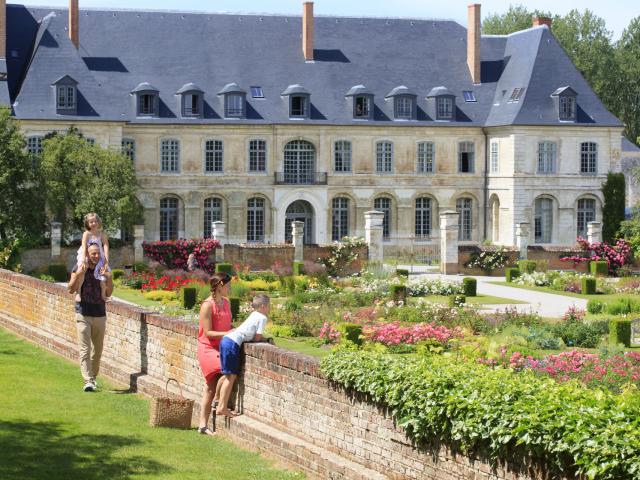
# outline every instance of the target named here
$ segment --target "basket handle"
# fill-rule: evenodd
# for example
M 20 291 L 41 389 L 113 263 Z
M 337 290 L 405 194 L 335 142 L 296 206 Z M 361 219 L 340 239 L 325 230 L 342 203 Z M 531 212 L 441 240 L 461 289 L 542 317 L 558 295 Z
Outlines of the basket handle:
M 167 396 L 168 398 L 168 385 L 171 381 L 175 382 L 179 389 L 180 393 L 181 400 L 184 400 L 184 398 L 181 386 L 179 382 L 175 379 L 173 378 L 169 378 L 166 383 L 165 386 L 165 393 Z

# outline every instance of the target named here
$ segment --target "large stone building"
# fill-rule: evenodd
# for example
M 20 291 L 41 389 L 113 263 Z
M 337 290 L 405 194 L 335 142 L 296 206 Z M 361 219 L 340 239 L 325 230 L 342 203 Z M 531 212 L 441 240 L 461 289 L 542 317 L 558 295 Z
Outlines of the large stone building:
M 69 10 L 2 5 L 1 46 L 0 101 L 11 104 L 34 154 L 39 151 L 43 134 L 73 126 L 98 144 L 125 150 L 135 163 L 145 215 L 145 234 L 148 240 L 211 235 L 211 220 L 226 221 L 228 242 L 283 242 L 290 234 L 290 220 L 305 221 L 307 243 L 325 243 L 349 235 L 364 235 L 364 212 L 374 209 L 385 212 L 384 234 L 390 244 L 413 241 L 438 243 L 440 212 L 460 211 L 460 242 L 514 245 L 516 226 L 523 221 L 531 224 L 529 244 L 573 244 L 588 222 L 601 220 L 602 195 L 599 188 L 609 170 L 620 170 L 622 123 L 609 113 L 554 38 L 549 19 L 535 19 L 532 28 L 506 36 L 480 35 L 480 5 L 468 6 L 468 28 L 448 20 L 314 17 L 312 3 L 303 4 L 303 17 L 78 9 L 78 0 L 71 0 Z

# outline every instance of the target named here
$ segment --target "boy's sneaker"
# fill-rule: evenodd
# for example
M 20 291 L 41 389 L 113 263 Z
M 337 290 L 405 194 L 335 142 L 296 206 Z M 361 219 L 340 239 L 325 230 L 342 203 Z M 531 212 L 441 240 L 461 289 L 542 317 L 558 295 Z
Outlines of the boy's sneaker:
M 84 392 L 93 392 L 96 390 L 96 386 L 93 382 L 89 381 L 85 383 L 83 388 Z

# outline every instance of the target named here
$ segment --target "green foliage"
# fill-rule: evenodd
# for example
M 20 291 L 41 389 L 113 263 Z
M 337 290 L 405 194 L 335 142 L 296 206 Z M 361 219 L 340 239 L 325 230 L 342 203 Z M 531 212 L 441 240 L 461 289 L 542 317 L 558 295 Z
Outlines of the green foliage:
M 284 276 L 280 277 L 280 285 L 282 290 L 290 294 L 294 294 L 296 290 L 296 285 L 295 280 L 293 276 Z
M 517 262 L 519 270 L 524 273 L 530 274 L 536 271 L 537 264 L 536 261 L 530 260 L 521 260 Z
M 615 111 L 625 124 L 625 136 L 636 144 L 640 144 L 640 105 L 637 95 L 640 90 L 640 15 L 630 20 L 628 27 L 623 32 L 616 46 L 616 59 L 619 66 L 619 80 L 616 92 L 617 104 Z
M 192 309 L 196 303 L 197 299 L 197 289 L 194 287 L 182 287 L 180 294 L 180 299 L 182 307 L 186 309 Z
M 604 309 L 608 314 L 615 315 L 622 315 L 632 313 L 640 312 L 640 300 L 628 296 L 628 297 L 619 298 L 611 302 L 607 302 Z
M 587 311 L 592 314 L 598 314 L 603 312 L 605 306 L 603 302 L 598 300 L 592 299 L 587 302 Z
M 609 345 L 616 345 L 621 344 L 626 347 L 630 347 L 631 337 L 631 320 L 623 319 L 612 319 L 609 323 Z
M 409 270 L 407 269 L 396 269 L 396 274 L 400 277 L 405 277 L 405 278 L 409 276 Z
M 362 336 L 362 326 L 358 324 L 348 323 L 341 323 L 337 325 L 337 329 L 341 334 L 341 341 L 346 342 L 352 343 L 356 345 L 361 345 L 362 343 L 361 334 Z
M 622 222 L 620 227 L 619 234 L 625 238 L 629 243 L 631 247 L 633 257 L 640 260 L 640 208 L 635 208 L 631 219 Z M 637 179 L 640 179 L 640 171 L 636 171 L 635 175 Z
M 267 331 L 271 336 L 275 337 L 294 338 L 294 329 L 289 325 L 281 325 L 271 324 L 267 327 Z
M 41 280 L 46 281 L 51 283 L 55 283 L 56 281 L 54 277 L 50 275 L 43 273 L 39 273 L 41 274 L 37 274 L 35 277 Z
M 465 295 L 449 295 L 448 298 L 448 302 L 449 306 L 453 307 L 457 307 L 461 306 L 466 303 L 466 299 Z
M 507 282 L 511 282 L 516 278 L 520 276 L 520 272 L 519 268 L 515 267 L 510 267 L 505 270 L 505 274 L 506 280 Z
M 608 321 L 587 321 L 580 319 L 573 319 L 555 324 L 551 327 L 552 332 L 563 340 L 564 344 L 570 347 L 591 348 L 596 348 L 600 343 L 602 339 L 609 331 Z
M 364 239 L 357 237 L 344 237 L 341 242 L 332 244 L 330 248 L 330 256 L 318 260 L 325 266 L 327 274 L 331 276 L 339 276 L 343 275 L 358 257 L 357 250 L 366 246 Z
M 640 432 L 634 419 L 640 417 L 640 401 L 632 395 L 617 395 L 603 391 L 591 391 L 571 382 L 560 384 L 551 379 L 539 377 L 528 371 L 516 373 L 509 369 L 491 369 L 477 363 L 456 361 L 438 355 L 400 358 L 376 353 L 339 351 L 321 360 L 321 369 L 328 379 L 345 387 L 370 396 L 372 401 L 387 406 L 396 422 L 416 444 L 437 444 L 441 442 L 463 452 L 486 455 L 495 464 L 506 460 L 517 463 L 527 459 L 546 466 L 552 478 L 584 476 L 589 479 L 608 480 L 637 477 L 640 465 L 637 447 L 640 443 Z
M 587 295 L 596 295 L 596 279 L 592 277 L 582 277 L 581 282 L 581 293 Z
M 298 276 L 304 274 L 304 262 L 302 262 L 294 261 L 292 270 L 294 276 Z
M 120 278 L 124 275 L 124 270 L 120 269 L 113 269 L 112 272 L 112 279 L 115 280 L 119 279 Z
M 0 241 L 0 268 L 6 269 L 18 272 L 21 271 L 20 258 L 20 240 L 16 239 L 11 240 Z
M 224 263 L 220 262 L 215 265 L 215 272 L 218 273 L 220 272 L 229 274 L 230 276 L 234 275 L 233 265 L 230 263 Z
M 68 275 L 66 266 L 62 264 L 50 264 L 48 267 L 48 274 L 54 278 L 58 282 L 66 282 L 68 279 Z
M 105 149 L 97 145 L 90 145 L 76 129 L 72 128 L 65 134 L 51 133 L 43 142 L 43 152 L 41 166 L 41 174 L 44 181 L 47 205 L 56 220 L 62 223 L 63 235 L 79 229 L 83 230 L 83 216 L 89 212 L 96 212 L 102 218 L 104 231 L 113 231 L 117 229 L 130 229 L 142 219 L 142 207 L 136 196 L 138 186 L 132 161 L 116 149 Z
M 589 270 L 592 275 L 601 276 L 607 276 L 609 269 L 609 265 L 607 261 L 603 261 L 599 260 L 600 261 L 589 261 Z
M 407 289 L 405 285 L 395 284 L 397 285 L 392 285 L 391 284 L 390 289 L 392 296 L 395 301 L 406 301 L 407 291 Z
M 477 282 L 475 278 L 469 277 L 464 277 L 462 283 L 465 297 L 472 297 L 476 296 L 477 288 Z
M 470 260 L 464 264 L 465 267 L 470 268 L 480 268 L 489 276 L 493 270 L 501 268 L 505 266 L 508 260 L 508 256 L 504 248 L 501 247 L 497 250 L 487 250 L 473 251 L 470 255 Z
M 615 243 L 616 235 L 622 223 L 625 219 L 625 178 L 624 173 L 618 173 L 608 172 L 607 179 L 602 185 L 602 189 L 604 200 L 602 215 L 603 221 L 602 230 L 603 240 L 611 244 Z
M 247 285 L 241 282 L 232 281 L 230 284 L 230 297 L 244 298 L 247 297 L 251 290 Z
M 230 307 L 231 312 L 232 316 L 232 320 L 235 321 L 238 319 L 238 316 L 240 308 L 240 298 L 236 297 L 229 297 Z
M 133 264 L 133 271 L 138 273 L 147 272 L 149 271 L 149 269 L 145 262 L 137 262 Z
M 503 35 L 526 29 L 531 28 L 532 24 L 532 20 L 534 16 L 552 17 L 551 12 L 538 10 L 530 11 L 525 7 L 521 5 L 510 5 L 506 13 L 502 14 L 494 13 L 487 15 L 482 24 L 482 34 Z

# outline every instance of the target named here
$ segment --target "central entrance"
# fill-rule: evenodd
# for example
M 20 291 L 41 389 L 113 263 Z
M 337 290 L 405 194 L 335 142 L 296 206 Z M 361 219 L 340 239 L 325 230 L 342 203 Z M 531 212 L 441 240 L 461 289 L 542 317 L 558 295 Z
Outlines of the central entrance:
M 313 243 L 313 225 L 314 213 L 313 208 L 310 203 L 304 200 L 296 200 L 287 207 L 285 215 L 285 243 L 292 243 L 292 221 L 301 221 L 305 223 L 304 231 L 303 244 L 309 244 Z

